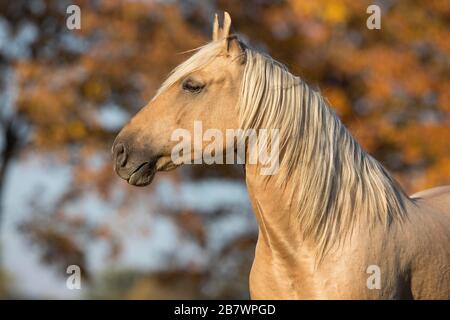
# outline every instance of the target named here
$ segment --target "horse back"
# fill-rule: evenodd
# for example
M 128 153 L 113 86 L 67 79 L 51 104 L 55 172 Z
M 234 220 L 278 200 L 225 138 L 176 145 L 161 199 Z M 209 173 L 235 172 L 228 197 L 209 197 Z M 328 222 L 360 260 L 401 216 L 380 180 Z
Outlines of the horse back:
M 415 248 L 420 249 L 415 252 L 413 260 L 411 279 L 412 291 L 414 298 L 425 299 L 450 299 L 450 186 L 443 186 L 421 191 L 411 196 L 411 197 L 417 205 L 418 211 L 417 220 L 413 219 L 415 238 Z

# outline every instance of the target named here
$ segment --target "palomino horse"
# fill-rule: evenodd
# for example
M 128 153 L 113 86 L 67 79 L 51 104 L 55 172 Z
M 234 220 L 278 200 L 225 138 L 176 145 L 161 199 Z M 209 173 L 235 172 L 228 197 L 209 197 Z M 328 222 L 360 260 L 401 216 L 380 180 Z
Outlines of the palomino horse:
M 171 139 L 172 132 L 180 127 L 192 133 L 195 121 L 200 121 L 205 129 L 213 128 L 223 133 L 228 129 L 279 129 L 279 171 L 271 176 L 260 175 L 259 164 L 245 164 L 246 182 L 259 227 L 259 233 L 253 265 L 250 274 L 250 292 L 253 299 L 450 299 L 450 185 L 423 191 L 411 197 L 407 196 L 382 165 L 364 151 L 329 107 L 323 97 L 273 59 L 243 45 L 236 36 L 229 35 L 231 19 L 225 12 L 224 26 L 219 28 L 217 14 L 214 22 L 213 41 L 199 49 L 195 54 L 173 71 L 154 97 L 122 130 L 114 142 L 113 149 L 116 173 L 131 184 L 141 186 L 150 184 L 156 172 L 178 167 L 171 155 L 176 142 Z M 222 147 L 224 152 L 235 146 L 228 143 Z

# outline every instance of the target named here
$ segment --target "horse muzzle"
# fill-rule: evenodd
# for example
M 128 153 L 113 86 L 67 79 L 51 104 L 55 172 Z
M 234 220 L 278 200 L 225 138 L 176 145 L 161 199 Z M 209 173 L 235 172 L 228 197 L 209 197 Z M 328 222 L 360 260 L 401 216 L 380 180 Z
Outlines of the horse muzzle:
M 130 185 L 139 186 L 145 186 L 151 184 L 156 172 L 156 165 L 159 157 L 154 156 L 150 157 L 146 156 L 144 152 L 132 152 L 128 146 L 121 142 L 115 142 L 112 149 L 115 172 L 123 179 L 127 181 Z

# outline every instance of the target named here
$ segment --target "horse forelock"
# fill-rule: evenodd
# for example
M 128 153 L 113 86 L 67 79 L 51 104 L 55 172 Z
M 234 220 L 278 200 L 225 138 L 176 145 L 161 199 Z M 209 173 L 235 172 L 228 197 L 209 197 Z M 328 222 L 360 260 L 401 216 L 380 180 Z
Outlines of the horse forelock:
M 153 100 L 157 98 L 160 94 L 185 77 L 194 72 L 203 68 L 210 63 L 217 57 L 223 53 L 223 42 L 220 40 L 216 41 L 212 41 L 205 45 L 195 49 L 186 52 L 194 52 L 196 53 L 172 70 L 168 77 L 162 84 L 158 90 Z

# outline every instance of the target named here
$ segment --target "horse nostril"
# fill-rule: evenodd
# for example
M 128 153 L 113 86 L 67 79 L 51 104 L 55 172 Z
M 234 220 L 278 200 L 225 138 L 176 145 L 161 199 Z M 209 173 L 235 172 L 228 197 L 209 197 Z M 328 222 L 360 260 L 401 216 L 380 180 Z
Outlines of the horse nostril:
M 124 144 L 120 143 L 118 143 L 114 148 L 114 155 L 117 167 L 124 167 L 126 163 L 127 159 L 127 155 L 126 150 Z

